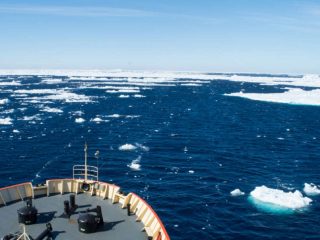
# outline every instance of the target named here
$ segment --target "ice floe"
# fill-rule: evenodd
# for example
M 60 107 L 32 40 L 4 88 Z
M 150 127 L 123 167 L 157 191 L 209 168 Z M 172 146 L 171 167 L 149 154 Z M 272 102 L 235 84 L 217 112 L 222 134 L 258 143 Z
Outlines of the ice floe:
M 63 111 L 61 109 L 55 108 L 46 107 L 40 110 L 44 112 L 55 113 L 63 113 Z
M 83 118 L 76 118 L 75 121 L 77 123 L 81 123 L 85 122 L 85 119 Z
M 302 105 L 316 105 L 320 106 L 320 89 L 310 90 L 309 91 L 297 88 L 291 88 L 286 91 L 282 93 L 245 93 L 241 92 L 237 93 L 225 94 L 227 96 L 232 96 L 245 98 L 253 100 L 270 102 L 281 103 L 293 104 Z
M 145 98 L 145 96 L 140 94 L 134 94 L 133 97 L 138 98 Z
M 112 118 L 119 118 L 122 116 L 118 114 L 113 114 L 111 115 L 107 115 L 107 117 Z
M 131 144 L 125 143 L 127 144 L 121 145 L 118 149 L 121 151 L 132 151 L 137 149 L 137 146 L 135 146 Z
M 19 86 L 22 84 L 19 82 L 14 81 L 8 82 L 4 82 L 0 81 L 0 86 Z
M 79 110 L 79 111 L 70 112 L 72 115 L 77 116 L 81 116 L 85 113 L 84 112 Z
M 103 122 L 109 122 L 109 120 L 105 120 L 99 117 L 96 117 L 89 120 L 92 122 L 100 123 Z
M 147 152 L 148 150 L 149 152 L 150 148 L 141 144 L 137 143 L 135 143 L 135 146 L 140 149 Z
M 0 125 L 12 125 L 12 119 L 9 117 L 5 118 L 0 118 Z
M 140 162 L 141 160 L 141 156 L 138 157 L 138 158 L 134 160 L 129 164 L 127 166 L 133 170 L 135 171 L 139 171 L 141 170 L 141 166 Z
M 309 183 L 305 183 L 304 186 L 303 190 L 307 195 L 311 196 L 318 195 L 320 194 L 320 190 L 317 185 L 313 184 L 314 183 L 307 184 Z
M 267 203 L 277 205 L 286 208 L 293 209 L 297 209 L 305 207 L 309 205 L 312 201 L 310 198 L 306 197 L 303 196 L 301 192 L 297 190 L 293 192 L 286 192 L 282 191 L 282 190 L 269 188 L 265 186 L 259 186 L 254 189 L 250 194 L 252 197 L 264 203 Z
M 18 120 L 29 121 L 40 121 L 41 119 L 39 114 L 35 114 L 37 115 L 29 116 L 25 116 L 22 118 Z
M 42 83 L 49 84 L 53 84 L 62 83 L 63 81 L 63 79 L 55 79 L 47 78 L 49 79 L 44 79 L 40 82 Z
M 73 93 L 64 89 L 22 89 L 18 90 L 15 90 L 14 93 L 17 94 L 39 95 L 43 95 L 42 96 L 32 97 L 26 97 L 23 99 L 30 100 L 47 100 L 60 101 L 64 101 L 69 103 L 73 103 L 92 102 L 91 98 L 82 94 L 79 94 Z
M 229 193 L 231 194 L 229 195 L 234 196 L 241 196 L 245 194 L 244 192 L 243 192 L 239 189 L 235 189 Z
M 125 95 L 121 94 L 120 96 L 119 94 L 119 98 L 129 98 L 130 96 L 129 95 Z
M 3 105 L 8 103 L 9 101 L 9 99 L 0 99 L 0 105 Z

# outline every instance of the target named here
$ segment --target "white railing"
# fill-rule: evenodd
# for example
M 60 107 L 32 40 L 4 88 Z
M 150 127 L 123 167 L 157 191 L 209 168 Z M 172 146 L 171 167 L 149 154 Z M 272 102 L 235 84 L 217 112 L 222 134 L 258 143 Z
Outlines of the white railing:
M 99 173 L 98 167 L 86 165 L 74 165 L 73 168 L 73 179 L 85 179 L 98 181 Z

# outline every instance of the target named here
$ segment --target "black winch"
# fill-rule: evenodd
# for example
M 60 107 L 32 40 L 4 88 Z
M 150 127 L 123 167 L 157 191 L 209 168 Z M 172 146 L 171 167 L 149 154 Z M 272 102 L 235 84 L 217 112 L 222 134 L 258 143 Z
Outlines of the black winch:
M 87 212 L 80 215 L 78 219 L 78 221 L 79 231 L 85 233 L 91 233 L 96 232 L 98 227 L 102 226 L 104 224 L 103 219 L 101 208 L 102 207 L 98 205 L 96 208 L 91 209 L 87 209 Z M 97 214 L 95 215 L 91 214 L 88 212 L 94 212 Z
M 37 219 L 37 214 L 38 212 L 36 208 L 32 206 L 32 200 L 30 199 L 29 198 L 26 202 L 26 206 L 21 208 L 17 211 L 18 213 L 18 219 L 19 223 L 25 224 L 27 225 L 36 223 Z

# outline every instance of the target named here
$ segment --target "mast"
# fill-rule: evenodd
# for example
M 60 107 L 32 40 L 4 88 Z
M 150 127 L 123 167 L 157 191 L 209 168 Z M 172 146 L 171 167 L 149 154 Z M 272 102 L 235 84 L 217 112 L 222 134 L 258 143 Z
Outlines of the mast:
M 87 166 L 87 144 L 85 141 L 85 146 L 84 150 L 85 154 L 85 181 L 87 181 L 87 169 L 88 171 Z

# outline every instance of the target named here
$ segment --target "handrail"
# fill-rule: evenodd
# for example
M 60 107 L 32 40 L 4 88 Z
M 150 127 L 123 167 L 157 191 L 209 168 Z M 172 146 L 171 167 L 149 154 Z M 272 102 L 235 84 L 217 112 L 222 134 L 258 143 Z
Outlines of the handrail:
M 74 165 L 73 168 L 73 179 L 82 178 L 90 177 L 91 179 L 88 180 L 93 180 L 98 181 L 99 174 L 99 170 L 98 167 L 86 165 Z

